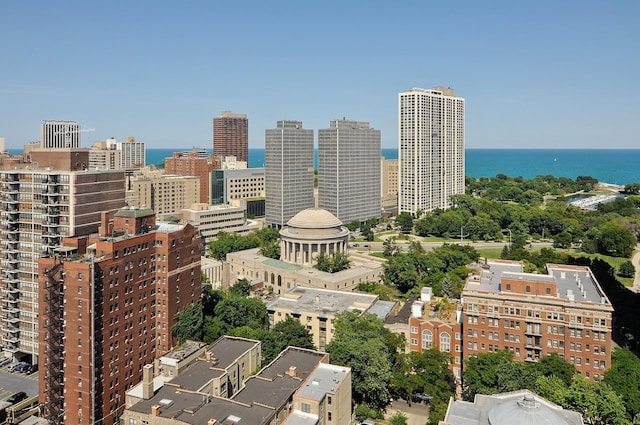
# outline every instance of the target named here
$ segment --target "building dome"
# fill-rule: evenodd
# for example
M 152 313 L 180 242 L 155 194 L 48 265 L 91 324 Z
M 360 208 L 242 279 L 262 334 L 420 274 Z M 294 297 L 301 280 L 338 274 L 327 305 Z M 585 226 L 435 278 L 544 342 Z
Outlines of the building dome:
M 291 218 L 287 223 L 288 226 L 303 229 L 322 229 L 339 227 L 343 224 L 339 219 L 327 210 L 318 208 L 310 208 L 301 211 Z
M 281 260 L 305 266 L 313 266 L 314 259 L 321 253 L 331 255 L 336 252 L 346 252 L 348 247 L 349 230 L 344 227 L 339 219 L 327 210 L 316 208 L 310 208 L 300 212 L 290 219 L 285 227 L 280 230 L 281 244 Z
M 489 411 L 488 417 L 490 425 L 568 425 L 569 423 L 566 419 L 559 414 L 557 409 L 554 409 L 536 399 L 534 395 L 530 393 L 525 393 L 523 397 L 518 400 L 512 399 L 493 408 Z

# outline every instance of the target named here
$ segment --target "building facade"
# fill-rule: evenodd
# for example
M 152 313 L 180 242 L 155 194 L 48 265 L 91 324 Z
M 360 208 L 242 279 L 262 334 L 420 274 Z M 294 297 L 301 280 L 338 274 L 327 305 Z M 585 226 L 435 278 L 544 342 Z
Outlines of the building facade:
M 197 176 L 182 176 L 165 174 L 160 170 L 145 169 L 140 173 L 127 177 L 126 205 L 144 208 L 150 208 L 155 211 L 158 216 L 179 215 L 181 210 L 187 208 L 200 201 L 201 178 Z
M 91 147 L 89 153 L 89 169 L 121 169 L 121 151 L 116 149 L 115 143 L 110 143 L 111 138 L 104 142 L 94 142 Z
M 11 353 L 16 361 L 23 360 L 33 364 L 37 363 L 38 349 L 38 323 L 39 299 L 38 260 L 41 255 L 51 255 L 62 242 L 62 238 L 87 234 L 98 230 L 101 211 L 114 211 L 124 205 L 124 173 L 120 171 L 108 171 L 82 170 L 82 159 L 88 160 L 87 151 L 80 151 L 77 157 L 75 150 L 41 150 L 32 154 L 39 166 L 32 164 L 0 170 L 2 203 L 0 239 L 2 250 L 1 274 L 2 284 L 2 347 Z M 52 165 L 71 165 L 75 166 L 60 168 Z
M 237 114 L 230 111 L 223 111 L 221 116 L 213 119 L 213 154 L 216 156 L 234 156 L 240 161 L 244 161 L 248 162 L 248 120 L 246 114 Z
M 119 143 L 119 148 L 122 152 L 121 157 L 121 168 L 126 169 L 139 169 L 146 166 L 146 158 L 145 143 L 143 142 L 136 141 L 135 137 L 130 136 L 126 138 L 125 143 Z
M 612 306 L 589 267 L 547 264 L 548 274 L 523 273 L 521 263 L 498 261 L 491 261 L 474 276 L 468 280 L 462 293 L 463 305 L 464 357 L 468 358 L 482 352 L 511 351 L 516 361 L 534 362 L 551 353 L 555 353 L 575 366 L 577 371 L 589 379 L 598 379 L 611 365 L 612 333 Z
M 399 200 L 398 211 L 415 214 L 418 210 L 428 212 L 438 208 L 444 209 L 450 207 L 450 196 L 456 194 L 464 194 L 465 176 L 465 118 L 464 99 L 454 95 L 454 89 L 437 87 L 432 89 L 423 89 L 415 88 L 399 94 L 399 146 L 398 150 L 399 172 Z
M 251 231 L 260 229 L 260 223 L 246 220 L 246 209 L 240 206 L 234 206 L 225 204 L 221 205 L 212 205 L 200 203 L 196 203 L 187 208 L 181 210 L 182 219 L 192 224 L 199 230 L 204 245 L 222 231 L 229 233 L 245 234 Z
M 294 215 L 303 210 L 315 207 L 314 190 L 314 137 L 313 130 L 304 129 L 301 121 L 278 121 L 275 129 L 268 129 L 265 133 L 265 187 L 266 191 L 265 220 L 267 225 L 279 228 L 283 227 Z
M 54 424 L 75 424 L 114 423 L 125 402 L 125 392 L 140 382 L 144 365 L 173 348 L 177 342 L 169 330 L 176 322 L 176 314 L 186 306 L 198 301 L 201 295 L 200 244 L 198 232 L 193 226 L 156 223 L 153 211 L 125 208 L 117 211 L 111 221 L 107 213 L 102 214 L 100 230 L 97 235 L 65 239 L 65 245 L 39 260 L 39 366 L 40 371 L 39 394 L 46 418 Z
M 67 121 L 45 120 L 41 126 L 41 147 L 46 149 L 53 148 L 76 148 L 80 147 L 80 128 L 77 122 L 73 121 Z
M 210 197 L 212 205 L 231 203 L 236 200 L 265 200 L 266 191 L 265 182 L 265 168 L 248 168 L 246 169 L 236 169 L 214 170 L 210 173 L 211 183 L 210 188 L 211 190 Z
M 208 155 L 207 151 L 195 149 L 189 152 L 175 152 L 171 158 L 165 158 L 165 173 L 181 176 L 197 176 L 200 180 L 200 197 L 197 202 L 209 203 L 210 183 L 210 172 L 221 167 L 218 158 Z
M 389 160 L 381 156 L 381 194 L 382 210 L 384 214 L 389 214 L 391 215 L 397 212 L 398 208 L 398 189 L 399 183 L 398 160 Z
M 381 187 L 380 168 L 381 135 L 379 130 L 371 129 L 368 122 L 363 122 L 343 120 L 335 120 L 330 122 L 330 128 L 318 130 L 318 207 L 325 209 L 337 216 L 344 223 L 350 223 L 354 221 L 364 222 L 369 219 L 381 217 L 381 208 L 380 191 Z

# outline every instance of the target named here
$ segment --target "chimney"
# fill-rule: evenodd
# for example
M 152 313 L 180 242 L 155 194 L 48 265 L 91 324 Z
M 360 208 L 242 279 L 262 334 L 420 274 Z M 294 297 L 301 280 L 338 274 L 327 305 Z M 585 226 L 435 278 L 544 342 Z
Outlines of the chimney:
M 142 397 L 145 401 L 149 399 L 154 395 L 153 380 L 153 364 L 148 364 L 143 367 L 142 393 Z
M 98 230 L 100 238 L 101 237 L 107 237 L 109 234 L 109 213 L 105 211 L 101 212 L 101 223 Z
M 160 412 L 160 410 L 161 406 L 158 404 L 156 404 L 151 407 L 151 415 L 154 416 L 159 416 Z
M 211 361 L 212 355 L 212 354 L 210 351 L 206 351 L 205 354 L 205 358 L 207 361 Z
M 213 419 L 209 419 L 209 422 L 208 420 L 207 425 L 217 425 L 218 423 L 218 421 L 217 420 L 212 418 Z
M 297 367 L 295 366 L 290 366 L 286 374 L 287 375 L 291 377 L 296 377 L 296 371 Z

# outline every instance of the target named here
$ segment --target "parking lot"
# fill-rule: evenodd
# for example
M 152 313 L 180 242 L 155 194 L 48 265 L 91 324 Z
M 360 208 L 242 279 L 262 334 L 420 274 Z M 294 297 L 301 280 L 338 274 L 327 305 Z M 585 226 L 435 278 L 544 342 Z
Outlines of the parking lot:
M 38 393 L 38 372 L 26 375 L 21 373 L 13 372 L 14 373 L 8 371 L 9 365 L 0 366 L 0 400 L 5 400 L 17 392 L 24 391 L 28 397 L 36 396 Z

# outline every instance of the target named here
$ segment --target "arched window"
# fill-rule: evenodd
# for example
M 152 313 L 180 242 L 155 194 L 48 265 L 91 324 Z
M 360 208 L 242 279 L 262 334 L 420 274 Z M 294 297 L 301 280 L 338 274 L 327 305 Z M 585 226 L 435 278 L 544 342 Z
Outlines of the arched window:
M 432 347 L 433 339 L 432 332 L 428 330 L 424 330 L 422 333 L 422 349 L 431 349 Z
M 282 284 L 282 279 L 281 275 L 278 275 L 277 278 L 278 286 L 281 286 Z
M 450 339 L 451 339 L 449 334 L 445 332 L 444 332 L 440 334 L 440 348 L 439 346 L 440 351 L 445 352 L 450 352 Z

